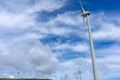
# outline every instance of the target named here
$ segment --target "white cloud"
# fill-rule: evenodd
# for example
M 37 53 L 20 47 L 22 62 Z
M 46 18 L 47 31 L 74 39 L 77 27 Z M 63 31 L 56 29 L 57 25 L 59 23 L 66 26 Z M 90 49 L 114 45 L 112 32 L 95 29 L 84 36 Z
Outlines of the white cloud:
M 77 35 L 81 35 L 79 36 L 85 39 L 88 39 L 87 31 L 87 27 L 83 23 L 81 15 L 80 16 L 79 12 L 65 12 L 65 13 L 57 15 L 57 17 L 53 18 L 51 18 L 48 22 L 42 23 L 39 24 L 39 29 L 40 29 L 42 33 L 49 34 L 62 35 L 62 36 L 66 35 L 70 35 L 68 34 L 73 33 Z M 90 16 L 91 24 L 91 28 L 94 30 L 92 34 L 93 34 L 94 41 L 95 40 L 115 40 L 119 41 L 119 39 L 118 39 L 120 36 L 118 34 L 120 33 L 119 28 L 120 28 L 119 23 L 119 19 L 118 17 L 120 16 L 116 16 L 112 17 L 111 15 L 115 15 L 113 14 L 109 14 L 107 15 L 102 12 L 100 13 L 96 13 Z M 112 18 L 108 20 L 109 15 Z M 98 15 L 100 16 L 97 16 Z
M 89 48 L 88 44 L 87 44 L 83 42 L 84 43 L 80 42 L 82 43 L 79 43 L 72 45 L 68 43 L 62 44 L 57 44 L 52 48 L 55 49 L 70 49 L 74 51 L 81 52 L 88 52 Z
M 52 1 L 46 0 L 16 0 L 18 1 L 13 0 L 11 1 L 7 0 L 3 1 L 5 0 L 1 0 L 1 5 L 0 6 L 1 6 L 0 10 L 3 10 L 16 13 L 22 13 L 27 11 L 28 12 L 44 11 L 53 11 L 62 7 L 63 7 L 66 0 L 60 0 L 62 1 L 56 0 L 50 0 Z
M 10 75 L 9 78 L 14 78 L 14 76 L 12 75 Z
M 80 18 L 82 18 L 80 14 L 77 12 L 66 12 L 62 14 L 58 14 L 56 17 L 52 18 L 49 18 L 51 19 L 47 22 L 45 22 L 37 23 L 38 28 L 40 32 L 46 34 L 52 34 L 59 35 L 63 36 L 71 34 L 69 33 L 73 33 L 77 35 L 79 35 L 77 34 L 82 35 L 79 37 L 86 38 L 87 34 L 86 36 L 86 27 L 83 27 L 84 24 L 83 23 L 82 19 Z
M 62 1 L 58 0 L 49 0 L 51 1 L 47 0 L 42 1 L 44 0 L 36 0 L 34 1 L 35 3 L 33 9 L 36 11 L 43 11 L 41 10 L 46 11 L 50 11 L 51 12 L 52 11 L 60 8 L 63 7 L 64 4 L 66 0 L 60 0 Z
M 51 72 L 51 71 L 55 70 L 55 67 L 56 69 L 59 65 L 59 62 L 58 61 L 55 57 L 55 55 L 54 57 L 49 49 L 46 48 L 48 47 L 44 47 L 42 46 L 40 47 L 36 47 L 31 49 L 30 52 L 29 57 L 28 55 L 30 62 L 30 63 L 34 65 L 36 69 L 37 70 L 44 73 L 44 72 L 47 73 Z
M 97 55 L 99 55 L 103 57 L 105 57 L 109 55 L 118 55 L 119 57 L 120 49 L 119 51 L 120 47 L 120 46 L 115 44 L 111 45 L 112 46 L 102 48 L 102 47 L 98 49 L 95 50 Z
M 14 78 L 14 76 L 9 74 L 5 72 L 6 73 L 1 73 L 2 76 L 0 77 L 5 78 Z
M 93 29 L 94 28 L 96 27 L 97 31 L 96 29 L 93 33 L 93 38 L 96 40 L 110 40 L 119 41 L 120 37 L 118 34 L 120 34 L 120 30 L 119 32 L 120 26 L 118 20 L 119 22 L 119 16 L 115 15 L 117 16 L 110 16 L 115 14 L 109 14 L 107 15 L 103 13 L 104 14 L 99 13 L 95 13 L 97 14 L 92 15 L 91 19 L 92 18 L 91 20 L 93 21 L 91 21 Z M 96 18 L 96 22 L 94 23 L 95 18 Z M 110 18 L 111 19 L 108 18 L 109 16 Z M 100 16 L 95 16 L 98 15 Z
M 64 13 L 59 15 L 58 13 L 58 16 L 53 20 L 50 21 L 52 22 L 50 23 L 55 24 L 55 22 L 59 22 L 69 25 L 73 25 L 73 27 L 77 27 L 76 26 L 78 27 L 79 25 L 79 28 L 83 20 L 81 19 L 81 15 L 77 12 L 66 12 Z
M 1 5 L 1 6 L 0 10 L 1 8 L 0 17 L 1 17 L 0 22 L 0 27 L 7 28 L 17 27 L 19 29 L 29 27 L 34 24 L 35 20 L 34 22 L 34 17 L 36 17 L 32 15 L 34 12 L 39 11 L 39 12 L 44 11 L 53 11 L 62 7 L 63 5 L 64 7 L 65 0 L 60 1 L 58 0 L 50 0 L 52 1 L 46 0 L 33 0 L 35 1 L 29 0 L 21 0 L 17 1 L 13 0 L 11 1 L 7 0 L 6 1 L 2 1 L 0 2 L 5 5 Z
M 44 73 L 50 73 L 56 69 L 59 65 L 59 61 L 56 58 L 52 53 L 50 49 L 46 47 L 43 47 L 43 45 L 38 44 L 29 48 L 30 46 L 28 47 L 30 51 L 27 51 L 27 49 L 28 48 L 25 48 L 25 46 L 27 44 L 25 44 L 20 47 L 17 46 L 13 48 L 12 46 L 7 47 L 10 49 L 8 49 L 9 53 L 5 55 L 1 55 L 0 58 L 1 56 L 1 61 L 0 63 L 6 66 L 10 66 L 12 68 L 16 68 L 14 69 L 19 70 L 23 72 L 26 71 L 38 71 Z M 24 49 L 22 49 L 20 48 L 22 47 L 26 49 L 25 51 Z M 26 52 L 30 52 L 31 53 L 24 53 Z M 14 46 L 15 46 L 14 42 L 13 45 Z M 15 44 L 17 45 L 20 43 Z
M 104 24 L 100 26 L 104 26 L 99 30 L 94 32 L 93 34 L 93 38 L 99 40 L 116 40 L 120 41 L 118 40 L 120 37 L 118 34 L 120 34 L 119 27 L 120 29 L 120 26 L 114 24 L 110 22 L 111 23 L 101 23 Z
M 88 52 L 89 49 L 89 45 L 88 45 L 84 43 L 83 44 L 81 43 L 82 44 L 78 44 L 75 46 L 73 48 L 74 51 L 87 52 Z
M 60 1 L 58 0 L 33 0 L 21 0 L 17 1 L 13 0 L 12 1 L 6 0 L 7 1 L 2 0 L 1 3 L 0 11 L 1 9 L 0 15 L 1 19 L 0 20 L 1 34 L 0 38 L 1 37 L 0 43 L 1 45 L 0 54 L 1 59 L 0 63 L 5 66 L 9 66 L 12 68 L 14 68 L 21 71 L 27 71 L 34 70 L 39 71 L 45 73 L 49 73 L 53 71 L 59 66 L 59 62 L 56 58 L 52 53 L 52 51 L 43 45 L 42 44 L 36 45 L 38 41 L 43 35 L 35 32 L 32 32 L 35 28 L 36 27 L 34 17 L 37 16 L 33 14 L 37 11 L 39 12 L 44 11 L 50 12 L 60 8 L 63 6 L 64 6 L 65 0 Z M 37 59 L 36 57 L 37 54 Z
M 28 27 L 28 23 L 30 26 L 30 23 L 31 25 L 33 20 L 31 19 L 33 18 L 28 15 L 24 14 L 13 14 L 6 12 L 2 12 L 4 13 L 0 13 L 0 18 L 1 16 L 0 23 L 0 27 L 3 28 L 7 29 L 14 28 L 18 28 L 19 29 Z

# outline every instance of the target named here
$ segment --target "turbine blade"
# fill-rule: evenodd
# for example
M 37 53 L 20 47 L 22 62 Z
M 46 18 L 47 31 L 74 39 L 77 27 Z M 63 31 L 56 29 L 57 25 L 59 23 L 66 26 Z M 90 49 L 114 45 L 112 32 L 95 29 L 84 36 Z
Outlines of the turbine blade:
M 82 5 L 81 0 L 80 2 L 80 6 L 83 14 L 85 11 L 85 10 Z
M 85 22 L 85 17 L 83 17 L 83 25 Z

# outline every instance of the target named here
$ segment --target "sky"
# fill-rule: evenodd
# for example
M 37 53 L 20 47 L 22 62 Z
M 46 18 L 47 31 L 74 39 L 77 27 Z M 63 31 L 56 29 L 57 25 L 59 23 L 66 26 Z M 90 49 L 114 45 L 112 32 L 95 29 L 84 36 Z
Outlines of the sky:
M 0 0 L 0 77 L 8 78 L 50 78 L 54 80 L 68 79 L 71 80 L 79 80 L 80 76 L 79 72 L 81 71 L 81 76 L 82 80 L 93 80 L 93 76 L 91 59 L 88 34 L 86 24 L 81 15 L 80 5 L 79 4 L 79 0 Z M 90 19 L 92 34 L 96 56 L 98 67 L 99 76 L 100 80 L 120 80 L 120 34 L 120 7 L 119 5 L 120 1 L 118 0 L 112 1 L 114 0 L 81 0 L 83 5 L 85 9 L 91 12 Z

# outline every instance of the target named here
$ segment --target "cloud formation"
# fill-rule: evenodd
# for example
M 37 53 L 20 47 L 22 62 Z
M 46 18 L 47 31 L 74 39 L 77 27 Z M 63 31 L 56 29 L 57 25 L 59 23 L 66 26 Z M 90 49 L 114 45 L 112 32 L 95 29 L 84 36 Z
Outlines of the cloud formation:
M 56 16 L 52 15 L 52 17 L 44 14 L 41 12 L 45 12 L 50 14 L 54 13 L 55 10 L 58 10 L 62 8 L 65 4 L 66 0 L 61 0 L 63 1 L 57 0 L 18 0 L 20 1 L 12 0 L 13 1 L 5 0 L 1 0 L 0 3 L 0 18 L 1 16 L 0 23 L 0 58 L 0 68 L 7 71 L 5 73 L 1 70 L 0 72 L 3 73 L 3 78 L 6 74 L 6 77 L 10 77 L 7 75 L 10 74 L 9 69 L 8 71 L 9 66 L 11 71 L 15 69 L 16 70 L 23 72 L 27 71 L 31 71 L 33 74 L 36 71 L 43 74 L 50 73 L 55 71 L 55 73 L 51 74 L 55 80 L 56 80 L 55 76 L 57 76 L 58 80 L 66 74 L 71 75 L 71 79 L 78 79 L 79 77 L 77 72 L 82 69 L 82 77 L 87 80 L 87 79 L 92 80 L 92 71 L 90 55 L 89 46 L 88 36 L 87 32 L 87 28 L 83 22 L 80 12 L 76 11 L 66 11 L 62 13 L 61 14 L 56 12 Z M 95 50 L 99 67 L 99 71 L 101 76 L 103 80 L 116 77 L 119 77 L 120 72 L 119 67 L 120 67 L 119 58 L 120 47 L 119 44 L 119 35 L 120 31 L 119 30 L 120 26 L 119 14 L 117 17 L 117 15 L 112 17 L 111 15 L 115 15 L 111 13 L 107 15 L 103 12 L 97 12 L 99 13 L 95 13 L 90 16 L 92 32 L 93 32 L 93 37 L 95 46 Z M 49 20 L 45 21 L 37 21 L 36 18 L 37 16 L 39 19 L 41 14 L 47 16 L 45 17 L 49 17 Z M 74 57 L 75 53 L 80 57 Z M 64 70 L 65 74 L 60 75 Z M 111 43 L 111 45 L 108 45 L 107 41 Z M 108 17 L 111 17 L 111 19 L 108 19 Z M 105 47 L 100 47 L 103 46 Z M 64 60 L 59 60 L 62 59 Z M 78 63 L 81 62 L 80 64 Z M 81 63 L 83 62 L 84 64 Z M 88 77 L 85 76 L 87 75 Z
M 26 1 L 21 0 L 17 1 L 13 0 L 12 1 L 6 0 L 7 1 L 1 0 L 0 3 L 1 5 L 0 10 L 0 18 L 1 16 L 0 23 L 1 31 L 0 35 L 1 39 L 0 41 L 1 47 L 0 52 L 1 62 L 0 60 L 1 67 L 3 66 L 7 69 L 8 66 L 9 68 L 10 66 L 11 70 L 15 69 L 22 72 L 27 71 L 38 71 L 42 73 L 50 73 L 54 71 L 59 65 L 59 62 L 57 58 L 53 55 L 51 50 L 40 43 L 38 39 L 42 36 L 38 34 L 33 31 L 36 26 L 34 23 L 35 23 L 35 19 L 34 19 L 36 15 L 34 15 L 34 13 L 43 11 L 47 11 L 50 12 L 60 8 L 64 5 L 64 0 L 63 1 L 59 1 L 53 0 L 52 1 L 46 0 L 42 1 L 38 0 L 24 0 Z M 47 2 L 47 6 L 46 4 Z M 56 67 L 55 65 L 56 63 Z

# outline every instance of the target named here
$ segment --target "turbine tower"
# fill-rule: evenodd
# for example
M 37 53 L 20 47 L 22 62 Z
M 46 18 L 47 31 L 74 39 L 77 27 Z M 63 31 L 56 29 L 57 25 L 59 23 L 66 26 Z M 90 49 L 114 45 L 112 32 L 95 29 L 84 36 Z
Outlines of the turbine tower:
M 83 7 L 81 2 L 80 1 L 80 5 L 82 12 L 82 16 L 84 20 L 86 17 L 88 29 L 89 38 L 90 46 L 91 53 L 92 63 L 93 72 L 94 80 L 99 80 L 98 74 L 98 70 L 97 67 L 95 54 L 94 50 L 94 46 L 92 38 L 92 32 L 91 31 L 89 18 L 90 12 L 89 11 L 85 11 L 85 9 Z

